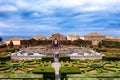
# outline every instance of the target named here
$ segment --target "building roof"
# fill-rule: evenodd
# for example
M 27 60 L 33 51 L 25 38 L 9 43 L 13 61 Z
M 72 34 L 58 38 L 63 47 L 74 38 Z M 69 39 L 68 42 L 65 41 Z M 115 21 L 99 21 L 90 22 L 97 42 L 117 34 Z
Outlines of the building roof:
M 40 35 L 37 35 L 32 38 L 38 40 L 41 39 L 43 39 L 41 40 L 45 39 L 45 37 Z
M 51 36 L 51 37 L 56 36 L 60 36 L 65 37 L 63 34 L 59 33 L 53 33 Z
M 115 37 L 115 39 L 120 39 L 120 37 Z
M 78 35 L 74 34 L 68 34 L 68 37 L 80 37 Z
M 33 36 L 36 37 L 45 37 L 41 35 L 35 35 L 37 36 Z
M 115 39 L 115 37 L 111 36 L 107 36 L 104 38 L 109 39 Z
M 5 41 L 19 41 L 24 39 L 21 38 L 10 38 Z
M 84 36 L 101 36 L 99 37 L 104 36 L 106 36 L 101 34 L 95 33 L 90 33 Z
M 66 37 L 62 34 L 58 33 L 54 33 L 46 38 L 49 40 L 54 40 L 56 38 L 59 40 L 66 40 Z

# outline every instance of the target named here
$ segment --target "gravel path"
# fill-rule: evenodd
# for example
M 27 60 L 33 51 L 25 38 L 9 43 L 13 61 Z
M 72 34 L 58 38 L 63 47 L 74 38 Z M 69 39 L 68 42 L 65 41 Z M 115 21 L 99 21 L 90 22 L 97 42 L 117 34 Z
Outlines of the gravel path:
M 55 62 L 52 63 L 52 66 L 55 70 L 55 76 L 56 74 L 55 80 L 60 80 L 59 74 L 59 70 L 61 65 L 58 61 L 58 59 L 55 59 Z

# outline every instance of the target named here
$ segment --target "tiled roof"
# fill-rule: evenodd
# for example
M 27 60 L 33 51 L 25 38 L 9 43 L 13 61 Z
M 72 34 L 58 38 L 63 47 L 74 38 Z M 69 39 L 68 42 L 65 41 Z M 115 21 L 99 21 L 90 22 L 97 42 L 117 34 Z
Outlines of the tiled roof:
M 104 38 L 109 39 L 115 39 L 115 37 L 111 36 L 107 36 Z
M 90 33 L 86 35 L 84 36 L 104 36 L 104 35 L 96 33 Z
M 32 38 L 44 38 L 46 37 L 39 35 L 37 35 Z
M 21 38 L 10 38 L 5 41 L 19 41 L 24 39 Z
M 45 37 L 40 35 L 37 35 L 33 37 L 33 39 L 38 40 L 45 40 L 46 38 Z
M 68 34 L 68 37 L 80 37 L 78 35 L 72 34 Z

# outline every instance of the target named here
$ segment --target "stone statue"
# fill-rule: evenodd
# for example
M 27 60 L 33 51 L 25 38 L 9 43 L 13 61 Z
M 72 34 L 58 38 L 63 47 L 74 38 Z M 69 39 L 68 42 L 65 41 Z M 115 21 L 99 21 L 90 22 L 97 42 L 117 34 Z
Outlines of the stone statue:
M 55 47 L 58 47 L 58 41 L 56 37 L 54 41 L 55 42 L 53 42 Z

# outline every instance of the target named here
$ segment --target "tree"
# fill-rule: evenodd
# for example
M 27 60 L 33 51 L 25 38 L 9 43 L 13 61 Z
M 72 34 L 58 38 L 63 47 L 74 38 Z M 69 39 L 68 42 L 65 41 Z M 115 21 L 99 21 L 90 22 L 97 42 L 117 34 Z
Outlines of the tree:
M 0 38 L 0 42 L 3 40 L 1 36 Z
M 6 44 L 2 44 L 1 46 L 0 44 L 0 48 L 4 48 L 8 46 Z
M 9 41 L 11 42 L 7 45 L 11 48 L 13 48 L 14 45 L 12 41 Z
M 98 45 L 99 48 L 102 48 L 102 42 L 99 42 Z

